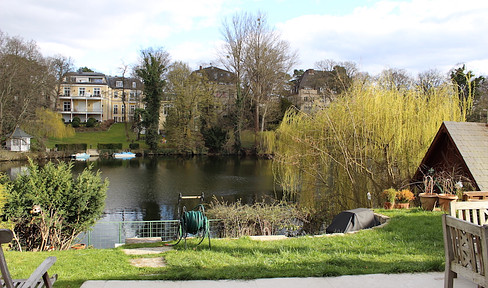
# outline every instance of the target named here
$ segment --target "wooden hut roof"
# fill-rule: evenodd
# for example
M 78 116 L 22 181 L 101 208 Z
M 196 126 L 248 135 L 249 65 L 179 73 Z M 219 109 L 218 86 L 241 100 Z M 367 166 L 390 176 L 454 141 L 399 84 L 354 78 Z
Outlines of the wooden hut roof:
M 472 180 L 478 190 L 484 191 L 488 191 L 488 125 L 484 123 L 464 122 L 443 122 L 440 128 L 413 178 L 416 181 L 421 180 L 426 169 L 430 168 L 439 169 L 446 169 L 446 167 L 456 167 L 460 169 L 464 175 Z
M 10 139 L 11 137 L 12 139 L 16 138 L 32 138 L 34 137 L 28 134 L 18 127 L 17 127 L 11 135 Z

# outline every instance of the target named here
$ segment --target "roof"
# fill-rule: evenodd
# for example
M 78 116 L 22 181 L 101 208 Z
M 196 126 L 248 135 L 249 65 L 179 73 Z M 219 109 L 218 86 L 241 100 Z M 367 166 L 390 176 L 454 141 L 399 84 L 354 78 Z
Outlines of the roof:
M 488 191 L 488 125 L 484 123 L 464 122 L 443 122 L 413 179 L 418 179 L 422 172 L 422 167 L 433 167 L 442 165 L 450 167 L 457 165 L 465 171 L 468 177 L 472 179 L 479 190 L 484 191 Z
M 117 87 L 116 84 L 117 81 L 123 81 L 123 88 L 126 89 L 131 89 L 142 90 L 143 88 L 143 83 L 139 79 L 130 77 L 122 77 L 116 76 L 114 77 L 108 77 L 107 76 L 109 88 L 110 87 L 114 89 L 122 89 L 122 87 Z M 136 88 L 133 87 L 132 84 L 134 81 L 136 84 Z
M 12 134 L 10 138 L 32 138 L 34 137 L 26 133 L 21 129 L 17 127 Z
M 193 72 L 200 73 L 205 73 L 206 76 L 209 81 L 221 83 L 226 84 L 233 84 L 234 82 L 234 73 L 231 72 L 223 69 L 212 66 L 211 66 L 204 68 L 200 67 L 200 69 Z

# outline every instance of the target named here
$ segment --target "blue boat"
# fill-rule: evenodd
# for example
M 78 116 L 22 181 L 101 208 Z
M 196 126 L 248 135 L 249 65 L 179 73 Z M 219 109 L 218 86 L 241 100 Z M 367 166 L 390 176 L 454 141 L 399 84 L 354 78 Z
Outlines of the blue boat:
M 136 156 L 136 154 L 131 152 L 121 152 L 119 153 L 115 153 L 114 152 L 113 157 L 117 159 L 121 159 L 125 160 L 135 158 Z
M 90 155 L 86 153 L 77 153 L 70 156 L 76 160 L 85 161 L 89 159 L 90 157 Z

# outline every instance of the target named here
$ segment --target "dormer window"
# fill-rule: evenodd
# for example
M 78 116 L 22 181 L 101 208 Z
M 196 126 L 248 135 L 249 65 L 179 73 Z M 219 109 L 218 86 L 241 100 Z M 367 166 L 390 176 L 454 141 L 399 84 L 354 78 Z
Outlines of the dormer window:
M 123 86 L 123 81 L 116 81 L 116 87 L 118 88 L 122 88 Z
M 136 87 L 136 82 L 132 82 L 132 88 L 135 89 Z

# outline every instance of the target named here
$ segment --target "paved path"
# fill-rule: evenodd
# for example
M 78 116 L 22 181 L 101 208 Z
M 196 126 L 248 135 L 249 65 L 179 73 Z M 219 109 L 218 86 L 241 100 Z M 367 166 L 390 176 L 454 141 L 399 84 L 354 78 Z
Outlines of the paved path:
M 120 281 L 116 280 L 102 281 L 86 281 L 80 288 L 117 288 L 140 287 L 154 288 L 158 287 L 173 288 L 225 288 L 229 287 L 236 288 L 293 288 L 297 287 L 304 288 L 358 288 L 417 288 L 421 287 L 436 288 L 442 288 L 444 283 L 444 273 L 440 272 L 432 273 L 402 274 L 374 274 L 368 275 L 350 276 L 310 278 L 278 278 L 247 280 L 219 280 L 215 281 L 207 280 L 181 281 Z M 477 286 L 462 278 L 457 278 L 454 283 L 454 287 L 459 288 L 473 288 Z

